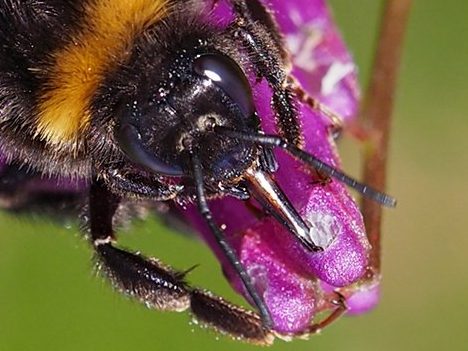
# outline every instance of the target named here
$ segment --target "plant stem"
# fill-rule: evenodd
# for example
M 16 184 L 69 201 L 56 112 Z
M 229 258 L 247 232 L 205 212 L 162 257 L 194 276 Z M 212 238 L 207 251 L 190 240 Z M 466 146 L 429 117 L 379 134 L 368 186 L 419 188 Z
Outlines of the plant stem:
M 367 137 L 364 159 L 363 182 L 382 190 L 385 189 L 386 179 L 387 157 L 394 100 L 403 42 L 405 30 L 411 6 L 412 0 L 386 0 L 380 30 L 379 38 L 370 81 L 362 108 L 360 121 Z M 363 197 L 362 204 L 363 215 L 369 241 L 373 248 L 370 259 L 370 265 L 373 269 L 372 277 L 375 273 L 379 274 L 381 265 L 380 258 L 381 229 L 382 219 L 382 209 L 380 205 Z

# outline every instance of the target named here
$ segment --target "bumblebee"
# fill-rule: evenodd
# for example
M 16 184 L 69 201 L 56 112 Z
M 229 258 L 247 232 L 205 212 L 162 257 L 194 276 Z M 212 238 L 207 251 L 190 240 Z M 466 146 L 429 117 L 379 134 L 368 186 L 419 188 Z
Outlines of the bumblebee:
M 210 24 L 205 18 L 216 1 L 172 0 L 0 0 L 0 148 L 10 164 L 28 168 L 25 177 L 44 176 L 78 179 L 86 184 L 88 236 L 102 270 L 117 288 L 155 309 L 174 311 L 190 310 L 199 321 L 231 336 L 262 344 L 271 342 L 274 332 L 268 309 L 210 211 L 209 199 L 230 196 L 243 200 L 254 197 L 310 251 L 323 249 L 310 237 L 308 226 L 291 204 L 272 176 L 278 168 L 272 149 L 281 148 L 327 177 L 333 177 L 385 205 L 393 205 L 393 199 L 358 182 L 302 150 L 301 130 L 295 103 L 296 97 L 304 95 L 290 75 L 291 64 L 274 18 L 260 0 L 228 0 L 235 18 L 226 26 Z M 258 313 L 246 311 L 202 289 L 191 287 L 184 279 L 185 272 L 179 272 L 157 261 L 119 248 L 114 230 L 115 215 L 130 202 L 141 200 L 154 203 L 174 201 L 195 202 L 220 247 L 239 276 Z M 265 79 L 273 92 L 271 104 L 278 132 L 275 136 L 265 134 L 253 102 L 251 79 Z M 308 99 L 315 109 L 320 105 Z M 8 199 L 15 201 L 15 192 Z

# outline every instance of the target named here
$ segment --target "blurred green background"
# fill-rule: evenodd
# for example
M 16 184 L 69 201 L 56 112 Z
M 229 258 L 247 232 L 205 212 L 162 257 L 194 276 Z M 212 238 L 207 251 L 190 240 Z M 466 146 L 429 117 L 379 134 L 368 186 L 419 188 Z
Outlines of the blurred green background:
M 449 0 L 415 0 L 406 42 L 394 122 L 389 178 L 389 192 L 398 197 L 399 203 L 397 210 L 386 210 L 383 246 L 383 297 L 377 309 L 368 315 L 345 318 L 308 341 L 278 342 L 270 350 L 439 350 L 445 347 L 455 350 L 466 350 L 468 346 L 467 316 L 468 280 L 467 260 L 468 256 L 468 173 L 468 2 Z M 90 249 L 77 232 L 77 223 L 67 226 L 52 223 L 43 218 L 26 219 L 0 214 L 0 350 L 114 350 L 254 350 L 253 346 L 240 344 L 190 325 L 188 314 L 158 313 L 147 309 L 114 292 L 107 284 L 93 275 Z M 200 266 L 190 276 L 191 280 L 207 287 L 237 302 L 241 301 L 231 290 L 224 280 L 212 255 L 201 243 L 165 229 L 154 218 L 136 224 L 130 234 L 122 235 L 124 245 L 150 253 L 180 268 L 187 268 L 198 262 Z M 360 67 L 362 81 L 367 81 L 382 0 L 332 0 L 331 5 Z M 357 146 L 346 139 L 341 146 L 346 168 L 352 173 L 359 175 Z

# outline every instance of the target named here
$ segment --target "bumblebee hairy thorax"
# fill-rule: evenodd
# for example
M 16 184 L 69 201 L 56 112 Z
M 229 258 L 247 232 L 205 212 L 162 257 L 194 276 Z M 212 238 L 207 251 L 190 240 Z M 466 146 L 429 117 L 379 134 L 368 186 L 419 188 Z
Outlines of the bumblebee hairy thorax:
M 211 212 L 209 199 L 230 196 L 243 201 L 254 199 L 262 215 L 273 217 L 308 254 L 323 251 L 312 227 L 299 213 L 277 183 L 273 174 L 280 168 L 273 149 L 279 148 L 326 178 L 333 178 L 386 205 L 394 205 L 393 199 L 355 180 L 302 149 L 301 124 L 297 96 L 307 96 L 300 86 L 294 86 L 289 57 L 273 16 L 260 0 L 225 0 L 233 19 L 227 24 L 207 21 L 219 1 L 149 0 L 82 0 L 78 1 L 42 0 L 0 0 L 0 145 L 9 162 L 27 166 L 40 175 L 82 179 L 89 205 L 86 209 L 88 237 L 96 254 L 99 266 L 116 287 L 152 308 L 175 311 L 190 310 L 198 320 L 224 333 L 256 343 L 269 344 L 277 331 L 261 289 L 254 282 Z M 189 286 L 184 279 L 186 272 L 177 272 L 158 261 L 119 248 L 114 231 L 114 217 L 134 199 L 145 199 L 153 203 L 171 200 L 194 203 L 204 224 L 210 231 L 212 238 L 236 274 L 258 314 L 236 307 L 204 290 Z M 264 119 L 254 101 L 253 87 L 262 81 L 271 91 L 269 99 L 274 135 L 263 132 Z M 303 336 L 327 325 L 347 309 L 340 295 L 323 305 L 334 306 L 330 317 L 296 333 Z M 301 102 L 316 110 L 320 104 L 311 98 Z

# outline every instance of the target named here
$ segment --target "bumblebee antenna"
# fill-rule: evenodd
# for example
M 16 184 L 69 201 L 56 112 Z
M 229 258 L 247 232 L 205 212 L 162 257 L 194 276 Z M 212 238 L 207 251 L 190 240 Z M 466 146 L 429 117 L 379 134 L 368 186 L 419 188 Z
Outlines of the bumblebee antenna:
M 235 251 L 227 241 L 223 232 L 215 222 L 211 211 L 208 205 L 204 187 L 202 166 L 197 154 L 192 151 L 190 151 L 191 160 L 193 169 L 193 174 L 196 188 L 198 208 L 206 223 L 207 223 L 215 237 L 217 243 L 230 263 L 234 268 L 242 282 L 248 294 L 257 308 L 261 317 L 263 324 L 266 329 L 272 329 L 273 323 L 269 311 L 264 301 L 255 288 L 250 277 L 238 257 Z
M 234 138 L 254 143 L 282 148 L 296 158 L 309 165 L 318 171 L 322 172 L 327 175 L 334 178 L 359 192 L 361 194 L 387 207 L 395 207 L 397 202 L 396 199 L 365 184 L 358 181 L 314 156 L 290 143 L 285 139 L 276 135 L 250 134 L 229 129 L 224 127 L 216 126 L 215 129 L 218 133 Z

